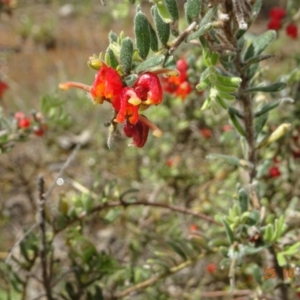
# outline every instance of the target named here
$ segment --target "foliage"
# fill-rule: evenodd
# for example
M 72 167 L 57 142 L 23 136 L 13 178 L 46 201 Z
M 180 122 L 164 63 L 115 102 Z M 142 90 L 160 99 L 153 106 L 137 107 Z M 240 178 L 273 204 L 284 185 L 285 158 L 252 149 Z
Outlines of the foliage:
M 32 291 L 37 291 L 32 298 L 36 299 L 42 295 L 49 299 L 200 299 L 237 295 L 249 299 L 295 299 L 299 294 L 299 216 L 298 165 L 300 155 L 298 114 L 299 106 L 299 53 L 294 53 L 288 74 L 273 75 L 274 44 L 279 41 L 278 32 L 283 22 L 296 24 L 300 8 L 288 3 L 286 10 L 276 9 L 271 11 L 271 21 L 277 20 L 281 25 L 268 24 L 269 29 L 256 35 L 248 30 L 257 17 L 263 1 L 234 0 L 218 1 L 201 1 L 187 0 L 182 7 L 176 0 L 152 1 L 150 5 L 124 2 L 113 8 L 114 12 L 134 6 L 133 37 L 109 31 L 106 51 L 88 58 L 88 65 L 96 75 L 91 85 L 70 81 L 58 84 L 63 91 L 73 87 L 84 90 L 95 104 L 102 104 L 104 129 L 97 124 L 93 141 L 83 142 L 74 128 L 88 126 L 72 119 L 67 109 L 66 96 L 60 92 L 41 97 L 41 113 L 34 112 L 30 118 L 20 111 L 11 116 L 0 115 L 0 148 L 3 156 L 15 151 L 12 144 L 26 140 L 30 144 L 33 139 L 31 133 L 43 138 L 46 145 L 54 147 L 62 130 L 74 131 L 72 147 L 63 149 L 69 154 L 47 190 L 44 185 L 44 177 L 39 177 L 37 186 L 38 202 L 32 205 L 37 212 L 37 221 L 29 228 L 24 228 L 24 234 L 8 254 L 0 267 L 1 277 L 0 286 L 6 299 L 31 299 Z M 132 139 L 130 146 L 125 149 L 122 135 Z M 286 31 L 293 39 L 297 38 L 295 27 Z M 104 140 L 99 132 L 107 136 L 106 143 L 111 152 L 105 149 Z M 75 109 L 78 116 L 86 114 L 82 105 L 82 110 Z M 154 135 L 147 140 L 149 129 Z M 77 168 L 73 165 L 76 155 Z M 112 117 L 106 114 L 112 109 Z M 89 173 L 88 179 L 83 175 Z

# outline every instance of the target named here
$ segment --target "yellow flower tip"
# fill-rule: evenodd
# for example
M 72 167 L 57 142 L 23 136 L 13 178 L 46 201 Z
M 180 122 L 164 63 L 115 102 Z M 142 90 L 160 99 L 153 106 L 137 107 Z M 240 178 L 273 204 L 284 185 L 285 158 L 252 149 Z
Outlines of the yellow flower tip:
M 154 134 L 152 135 L 159 138 L 163 136 L 163 131 L 162 131 L 159 129 L 155 129 L 152 134 Z
M 138 106 L 140 104 L 141 104 L 142 101 L 137 97 L 131 97 L 128 101 L 128 103 L 133 104 L 131 105 Z
M 71 87 L 66 83 L 63 83 L 59 84 L 58 88 L 59 86 L 59 89 L 63 90 L 67 90 Z

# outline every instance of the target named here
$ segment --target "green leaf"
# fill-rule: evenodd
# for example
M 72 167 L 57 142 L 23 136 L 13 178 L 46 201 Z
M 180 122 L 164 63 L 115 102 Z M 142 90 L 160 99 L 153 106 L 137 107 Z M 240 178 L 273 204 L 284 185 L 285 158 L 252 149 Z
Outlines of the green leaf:
M 229 116 L 233 124 L 237 130 L 242 136 L 246 136 L 245 131 L 241 124 L 239 122 L 235 114 L 234 114 L 229 111 Z
M 238 191 L 239 202 L 240 206 L 241 213 L 243 213 L 247 211 L 248 211 L 248 209 L 249 197 L 247 192 L 244 188 L 240 188 Z
M 163 63 L 165 56 L 162 54 L 158 55 L 157 55 L 149 57 L 148 59 L 138 65 L 136 69 L 136 72 L 139 73 L 149 70 L 152 68 L 156 67 Z
M 157 9 L 157 13 L 158 13 L 160 17 L 163 22 L 169 24 L 172 20 L 172 18 L 168 10 L 164 1 L 162 0 L 154 0 L 152 1 L 156 4 L 155 6 Z
M 260 218 L 260 212 L 256 210 L 252 210 L 249 215 L 247 219 L 247 224 L 251 226 L 255 225 L 259 222 Z
M 283 254 L 281 253 L 277 253 L 277 255 L 276 255 L 279 266 L 283 267 L 283 266 L 287 265 L 287 262 Z
M 263 52 L 272 41 L 276 39 L 276 31 L 272 30 L 268 30 L 270 31 L 265 32 L 259 36 L 255 38 L 249 46 L 246 52 L 245 51 L 244 61 L 246 61 L 251 58 L 259 55 Z
M 282 100 L 277 100 L 277 101 L 270 103 L 264 105 L 255 112 L 254 116 L 257 117 L 261 116 L 261 115 L 265 114 L 278 106 L 282 103 Z
M 150 49 L 150 40 L 149 23 L 144 13 L 140 12 L 138 12 L 135 17 L 134 22 L 134 29 L 136 40 L 136 44 L 139 54 L 142 59 L 146 59 Z
M 212 27 L 212 23 L 209 23 L 201 27 L 196 31 L 190 34 L 187 38 L 187 42 L 191 42 L 190 41 L 198 38 L 209 31 Z
M 225 219 L 224 217 L 222 220 L 223 225 L 224 225 L 227 237 L 231 245 L 232 243 L 233 245 L 235 238 L 234 240 L 234 235 L 228 224 Z
M 135 0 L 130 0 L 128 1 L 132 4 L 135 4 Z
M 295 243 L 294 245 L 292 245 L 283 251 L 282 254 L 286 255 L 287 256 L 291 256 L 296 254 L 299 253 L 300 249 L 300 242 Z
M 130 73 L 132 64 L 133 48 L 133 44 L 132 40 L 128 37 L 127 37 L 122 40 L 120 54 L 120 62 L 123 72 L 126 74 Z
M 245 93 L 254 92 L 269 92 L 269 93 L 273 92 L 277 92 L 285 88 L 286 86 L 286 84 L 282 82 L 278 82 L 267 86 L 261 86 L 251 87 L 246 90 L 245 89 Z
M 218 74 L 216 74 L 216 80 L 219 84 L 224 86 L 233 87 L 237 89 L 242 81 L 243 80 L 239 77 L 231 77 L 225 76 Z
M 184 5 L 185 13 L 186 20 L 188 24 L 190 24 L 194 21 L 198 22 L 199 21 L 199 17 L 201 10 L 202 4 L 202 0 L 187 0 L 186 4 Z
M 244 118 L 242 113 L 237 109 L 235 107 L 229 106 L 228 107 L 228 112 L 235 115 L 236 116 L 241 119 L 242 119 Z
M 108 47 L 107 52 L 108 53 L 110 60 L 110 66 L 115 69 L 118 67 L 119 63 L 113 51 L 109 48 Z
M 255 125 L 254 123 L 255 132 L 256 138 L 260 132 L 261 132 L 264 126 L 265 125 L 268 118 L 268 113 L 266 113 L 264 114 L 259 117 L 255 119 Z
M 247 168 L 245 169 L 253 168 L 253 165 L 248 161 L 241 159 L 240 159 L 236 157 L 227 155 L 215 153 L 212 153 L 208 155 L 207 154 L 206 159 L 211 159 L 215 160 L 217 158 L 225 160 L 227 163 L 240 167 Z
M 161 42 L 164 46 L 166 46 L 169 39 L 170 33 L 170 25 L 163 20 L 158 12 L 158 9 L 156 5 L 153 5 L 151 9 L 151 13 L 154 20 L 158 37 Z
M 149 22 L 149 26 L 150 42 L 150 47 L 153 52 L 157 52 L 158 50 L 158 39 L 155 31 Z
M 110 43 L 116 42 L 117 44 L 118 38 L 118 37 L 116 33 L 112 31 L 110 31 L 109 34 L 109 43 Z
M 176 242 L 172 241 L 168 241 L 167 243 L 174 251 L 175 252 L 181 257 L 185 260 L 187 260 L 187 256 L 185 252 L 182 249 Z
M 178 20 L 179 18 L 179 14 L 177 5 L 176 0 L 163 0 L 166 7 L 171 17 L 173 22 Z
M 223 98 L 225 97 L 220 96 L 219 92 L 216 96 L 216 99 L 218 103 L 219 103 L 222 108 L 227 109 L 227 105 L 225 100 Z
M 211 21 L 217 12 L 218 8 L 218 6 L 214 6 L 214 7 L 208 9 L 208 10 L 201 21 L 200 22 L 199 28 L 200 26 L 200 28 L 206 25 L 211 22 Z
M 207 82 L 203 81 L 199 83 L 196 85 L 197 92 L 198 91 L 200 92 L 205 90 L 209 85 Z
M 136 81 L 138 77 L 136 74 L 132 74 L 128 75 L 128 76 L 124 78 L 124 80 L 126 84 L 126 86 L 133 86 Z
M 273 227 L 272 224 L 268 224 L 265 228 L 264 235 L 264 240 L 268 242 L 271 242 L 272 240 Z

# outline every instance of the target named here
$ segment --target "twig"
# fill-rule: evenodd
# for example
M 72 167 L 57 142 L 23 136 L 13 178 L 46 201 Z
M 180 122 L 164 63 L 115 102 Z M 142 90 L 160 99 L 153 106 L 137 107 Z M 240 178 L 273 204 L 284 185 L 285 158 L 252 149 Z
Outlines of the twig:
M 179 37 L 177 38 L 169 50 L 169 54 L 171 55 L 179 46 L 187 37 L 193 30 L 197 25 L 197 23 L 196 22 L 192 22 L 188 27 L 187 29 L 183 31 Z
M 14 251 L 21 243 L 34 229 L 38 227 L 38 223 L 33 224 L 22 236 L 21 236 L 13 246 L 7 256 L 5 260 L 5 263 L 8 264 L 12 256 Z
M 204 257 L 204 254 L 201 254 L 194 258 L 195 259 L 190 259 L 186 261 L 179 265 L 169 269 L 168 271 L 158 275 L 151 277 L 151 278 L 140 283 L 121 292 L 118 293 L 111 298 L 114 299 L 118 299 L 126 296 L 134 292 L 149 286 L 166 277 L 173 274 L 178 272 Z
M 44 180 L 42 176 L 39 176 L 38 181 L 38 189 L 39 193 L 38 206 L 38 222 L 40 229 L 40 256 L 42 268 L 43 285 L 46 293 L 47 297 L 48 300 L 53 300 L 52 294 L 51 291 L 51 285 L 50 283 L 51 279 L 48 275 L 47 252 L 46 228 L 46 220 L 45 203 L 46 197 L 45 199 L 44 186 Z
M 210 298 L 215 297 L 230 296 L 228 295 L 237 296 L 244 296 L 251 295 L 253 292 L 250 290 L 236 290 L 231 292 L 229 291 L 220 291 L 202 292 L 201 295 L 202 297 L 206 297 Z
M 86 214 L 84 213 L 80 215 L 80 219 L 84 218 L 87 215 L 109 208 L 121 206 L 128 206 L 139 205 L 157 207 L 167 209 L 185 214 L 191 215 L 198 218 L 203 219 L 211 223 L 213 223 L 219 226 L 222 226 L 222 224 L 218 222 L 213 218 L 202 213 L 193 211 L 194 210 L 189 209 L 179 206 L 171 205 L 163 203 L 158 203 L 154 202 L 150 201 L 140 201 L 130 202 L 122 201 L 108 202 L 104 204 L 101 204 L 95 207 L 89 212 Z M 81 192 L 84 192 L 89 194 L 93 199 L 98 200 L 99 198 L 96 194 L 90 191 L 85 187 L 79 183 L 71 179 L 71 183 L 73 187 Z
M 82 144 L 78 143 L 65 163 L 64 163 L 59 172 L 52 183 L 50 187 L 46 193 L 44 197 L 45 197 L 45 201 L 47 199 L 53 190 L 55 188 L 57 179 L 60 178 L 66 169 L 70 164 L 75 157 L 77 153 L 81 147 L 81 145 Z

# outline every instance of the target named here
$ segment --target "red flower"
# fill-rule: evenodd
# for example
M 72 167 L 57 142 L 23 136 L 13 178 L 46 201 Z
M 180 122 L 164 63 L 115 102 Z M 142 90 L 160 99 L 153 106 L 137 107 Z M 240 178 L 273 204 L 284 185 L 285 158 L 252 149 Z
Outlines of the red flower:
M 66 90 L 72 87 L 80 88 L 90 93 L 95 103 L 101 103 L 105 100 L 109 102 L 115 110 L 116 116 L 114 121 L 120 123 L 125 123 L 123 128 L 124 132 L 127 137 L 132 137 L 133 141 L 132 145 L 139 147 L 143 147 L 147 139 L 149 128 L 153 130 L 153 135 L 158 137 L 162 135 L 162 132 L 149 120 L 144 116 L 139 114 L 139 110 L 143 110 L 147 108 L 152 104 L 157 105 L 161 103 L 163 96 L 162 89 L 159 78 L 156 74 L 150 72 L 146 72 L 139 76 L 133 87 L 124 86 L 121 78 L 117 71 L 103 63 L 96 76 L 92 86 L 74 82 L 68 82 L 58 85 L 61 89 Z
M 104 98 L 106 100 L 117 101 L 118 98 L 121 92 L 123 86 L 121 78 L 117 71 L 103 63 L 102 67 L 100 69 L 96 75 L 94 81 L 90 90 L 91 95 L 96 103 L 103 103 Z
M 169 76 L 168 78 L 164 79 L 164 90 L 172 94 L 174 94 L 178 96 L 183 100 L 185 99 L 188 94 L 192 91 L 192 87 L 188 80 L 187 72 L 188 68 L 189 67 L 187 63 L 184 59 L 179 59 L 176 64 L 178 72 L 179 70 L 179 75 L 177 76 Z
M 293 39 L 297 39 L 298 35 L 298 29 L 296 25 L 292 23 L 290 23 L 286 28 L 286 34 L 292 38 Z
M 280 176 L 281 174 L 281 173 L 278 167 L 274 166 L 272 166 L 269 170 L 269 176 L 275 178 Z
M 47 126 L 46 124 L 42 124 L 38 126 L 34 126 L 33 128 L 33 132 L 36 136 L 41 137 L 44 135 L 46 130 L 47 130 Z
M 189 229 L 191 233 L 199 230 L 197 226 L 198 225 L 192 224 L 189 226 Z
M 29 127 L 30 127 L 30 120 L 27 118 L 23 118 L 22 120 L 21 118 L 18 122 L 18 127 L 21 128 L 25 129 Z
M 280 29 L 281 25 L 281 20 L 279 19 L 273 19 L 269 20 L 267 27 L 268 29 L 272 30 L 276 30 Z
M 212 263 L 213 264 L 208 264 L 206 268 L 206 270 L 210 273 L 214 273 L 216 269 L 216 265 Z
M 287 12 L 283 9 L 278 7 L 274 7 L 273 10 L 272 8 L 269 14 L 271 19 L 278 19 L 280 20 L 285 17 L 286 13 Z
M 200 132 L 204 138 L 208 139 L 211 138 L 212 134 L 212 131 L 210 129 L 206 128 L 202 128 L 201 130 L 200 128 Z
M 8 85 L 4 82 L 0 80 L 0 98 L 3 96 L 4 92 L 8 89 Z
M 133 138 L 133 140 L 132 144 L 129 144 L 132 146 L 143 147 L 147 140 L 149 130 L 149 126 L 143 122 L 139 120 L 134 124 L 130 123 L 127 119 L 125 124 L 123 128 L 124 132 L 127 137 Z
M 141 99 L 143 106 L 153 104 L 157 105 L 161 103 L 163 96 L 163 94 L 161 84 L 159 79 L 157 75 L 149 72 L 147 72 L 139 76 L 139 77 L 135 83 L 133 88 L 140 99 Z

